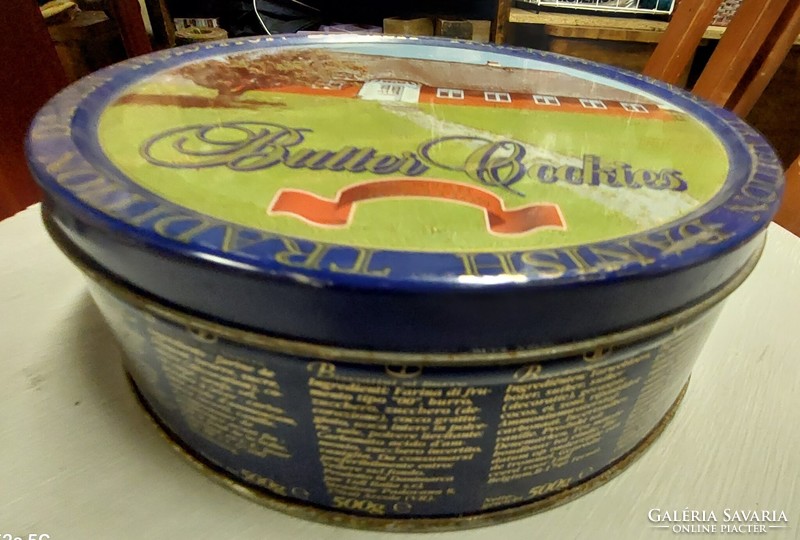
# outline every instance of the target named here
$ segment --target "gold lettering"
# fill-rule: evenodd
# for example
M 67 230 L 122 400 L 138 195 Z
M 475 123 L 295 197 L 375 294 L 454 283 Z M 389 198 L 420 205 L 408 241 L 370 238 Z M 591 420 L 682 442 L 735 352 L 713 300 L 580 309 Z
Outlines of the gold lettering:
M 297 242 L 291 239 L 285 238 L 280 238 L 286 249 L 275 254 L 275 260 L 280 263 L 290 266 L 307 269 L 319 270 L 321 266 L 321 261 L 330 249 L 329 245 L 314 243 L 311 251 L 305 251 L 301 249 Z
M 487 427 L 481 416 L 482 410 L 476 400 L 493 392 L 489 387 L 462 388 L 432 385 L 418 386 L 414 381 L 402 380 L 410 373 L 420 374 L 420 369 L 395 366 L 386 372 L 393 378 L 402 373 L 398 380 L 364 378 L 331 372 L 331 376 L 323 379 L 313 376 L 309 379 L 310 394 L 326 487 L 331 496 L 338 499 L 341 507 L 364 513 L 379 513 L 390 507 L 396 513 L 406 513 L 415 503 L 429 503 L 443 496 L 456 494 L 454 469 L 457 464 L 471 461 L 483 451 L 480 443 Z
M 587 246 L 586 249 L 596 257 L 602 265 L 604 270 L 610 271 L 619 269 L 633 263 L 644 265 L 651 264 L 656 259 L 644 255 L 630 245 L 630 242 L 621 242 L 610 246 Z
M 560 491 L 567 488 L 572 481 L 572 477 L 568 477 L 552 481 L 546 484 L 535 486 L 529 490 L 529 496 L 534 497 L 538 497 L 548 493 Z
M 103 209 L 107 212 L 113 212 L 117 213 L 130 207 L 138 203 L 148 201 L 148 199 L 136 193 L 131 193 L 115 201 L 104 205 Z
M 583 360 L 588 363 L 592 363 L 597 362 L 605 358 L 613 349 L 609 347 L 598 347 L 593 350 L 585 352 L 583 355 Z
M 365 163 L 374 156 L 375 151 L 368 148 L 363 148 L 357 150 L 353 155 L 352 153 L 345 162 L 341 164 L 341 169 L 333 169 L 336 170 L 346 170 L 350 172 L 362 172 L 366 170 Z
M 257 230 L 249 230 L 245 231 L 235 226 L 225 225 L 223 240 L 221 246 L 221 250 L 227 253 L 241 251 L 258 244 L 276 238 L 275 234 Z
M 54 138 L 68 137 L 71 134 L 67 123 L 62 121 L 57 115 L 51 114 L 44 116 L 39 116 L 32 128 L 30 135 L 31 140 L 38 141 Z M 66 153 L 71 154 L 71 152 Z
M 640 365 L 645 364 L 653 358 L 649 351 L 626 358 L 616 358 L 606 349 L 598 349 L 589 369 L 572 373 L 554 376 L 544 376 L 538 363 L 520 367 L 515 376 L 516 383 L 506 387 L 488 478 L 489 484 L 504 484 L 524 479 L 535 479 L 541 475 L 576 464 L 583 469 L 594 465 L 604 439 L 621 430 L 631 389 L 641 386 L 642 377 Z M 544 496 L 566 489 L 573 479 L 569 478 L 535 485 L 528 495 L 534 497 Z
M 326 169 L 334 171 L 341 171 L 346 169 L 348 164 L 359 151 L 358 148 L 351 146 L 346 146 L 333 153 L 329 152 L 321 156 L 310 165 L 311 168 L 315 170 L 320 169 Z
M 395 172 L 398 170 L 401 163 L 401 158 L 386 154 L 378 154 L 365 164 L 365 168 L 369 171 L 375 174 L 390 174 Z
M 538 377 L 542 370 L 541 364 L 536 363 L 532 364 L 529 364 L 517 369 L 513 376 L 514 379 L 520 382 L 524 382 Z
M 588 262 L 586 260 L 580 252 L 578 248 L 572 247 L 568 247 L 559 251 L 570 259 L 581 273 L 588 273 L 594 271 L 594 266 Z
M 137 216 L 127 220 L 129 224 L 136 225 L 141 225 L 154 217 L 168 215 L 172 213 L 171 209 L 163 206 L 157 206 Z
M 317 164 L 325 157 L 319 151 L 308 148 L 303 149 L 300 149 L 289 155 L 283 162 L 284 165 L 291 168 L 315 168 L 308 163 L 309 160 L 314 160 Z
M 713 322 L 713 317 L 707 317 L 683 327 L 680 332 L 673 332 L 670 337 L 646 354 L 652 358 L 650 367 L 643 385 L 637 396 L 616 444 L 616 451 L 622 453 L 630 451 L 661 419 L 673 403 L 689 376 L 692 364 L 704 342 L 703 336 L 708 333 Z
M 273 480 L 243 468 L 240 472 L 242 479 L 246 482 L 269 490 L 279 495 L 286 496 L 287 494 L 287 488 Z M 294 493 L 297 488 L 293 488 L 292 492 Z
M 372 249 L 357 248 L 357 254 L 356 259 L 351 268 L 345 268 L 336 263 L 331 263 L 328 268 L 333 271 L 348 274 L 356 274 L 370 276 L 375 276 L 384 277 L 390 274 L 391 269 L 387 267 L 371 270 L 369 268 L 374 252 Z
M 575 185 L 581 185 L 583 181 L 582 175 L 582 171 L 579 167 L 564 165 L 557 169 L 556 174 L 557 178 L 565 181 L 570 184 Z
M 46 169 L 49 173 L 54 174 L 62 171 L 62 169 L 77 155 L 71 151 L 67 151 L 60 156 L 56 159 L 47 165 Z
M 460 253 L 455 255 L 460 258 L 464 267 L 464 271 L 466 275 L 474 276 L 504 274 L 506 275 L 519 273 L 516 268 L 511 254 L 505 253 L 484 253 L 480 254 L 466 253 Z M 499 268 L 500 272 L 484 272 L 487 270 L 498 270 Z
M 119 192 L 119 187 L 102 177 L 98 177 L 96 182 L 88 182 L 82 185 L 80 189 L 73 190 L 79 195 L 81 199 L 93 205 L 101 206 L 108 195 Z
M 325 362 L 318 362 L 311 362 L 307 367 L 308 371 L 313 372 L 316 377 L 325 378 L 329 378 L 335 376 L 335 365 L 331 363 Z
M 158 319 L 148 323 L 146 336 L 160 364 L 160 370 L 165 378 L 173 394 L 178 410 L 193 432 L 211 442 L 235 454 L 246 454 L 257 457 L 292 458 L 291 453 L 276 430 L 297 426 L 297 422 L 283 407 L 282 399 L 284 395 L 272 369 L 252 365 L 229 354 L 223 355 L 206 352 L 207 340 L 196 340 L 184 333 L 174 335 L 159 328 Z M 287 491 L 274 482 L 250 475 L 243 475 L 244 480 L 283 494 Z
M 112 186 L 117 189 L 111 181 L 100 175 L 94 170 L 83 168 L 75 168 L 77 169 L 63 170 L 56 174 L 56 180 L 78 194 L 96 189 L 103 189 Z
M 402 154 L 403 160 L 399 168 L 399 172 L 411 176 L 417 176 L 427 171 L 429 167 L 421 162 L 416 155 L 410 152 L 405 152 Z
M 160 218 L 152 224 L 153 230 L 160 235 L 183 243 L 187 243 L 202 233 L 219 225 L 210 219 L 200 215 L 194 216 L 171 215 Z M 176 234 L 176 230 L 171 232 L 170 227 L 175 227 L 177 224 L 179 230 L 181 225 L 189 227 L 181 232 Z
M 723 242 L 731 237 L 734 233 L 727 233 L 723 231 L 724 225 L 717 223 L 704 223 L 698 219 L 686 224 L 679 226 L 678 230 L 680 235 L 685 239 L 693 239 L 699 244 L 717 244 Z
M 521 254 L 520 259 L 522 264 L 533 268 L 539 275 L 548 277 L 557 278 L 563 276 L 568 270 L 567 265 L 562 262 L 558 257 L 557 253 L 553 252 L 544 252 L 530 251 Z

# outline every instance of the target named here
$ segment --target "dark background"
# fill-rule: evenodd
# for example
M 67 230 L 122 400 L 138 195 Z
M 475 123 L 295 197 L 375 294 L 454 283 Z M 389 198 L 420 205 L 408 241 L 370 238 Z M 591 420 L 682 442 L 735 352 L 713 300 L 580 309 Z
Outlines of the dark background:
M 289 0 L 257 0 L 258 10 L 271 32 L 280 33 L 315 29 L 321 24 L 346 23 L 381 26 L 384 17 L 401 17 L 406 18 L 422 15 L 448 15 L 466 18 L 492 20 L 496 14 L 496 0 L 441 0 L 437 1 L 401 0 L 300 0 L 310 8 Z M 253 0 L 166 0 L 172 17 L 202 18 L 219 17 L 221 26 L 232 36 L 264 34 L 253 12 Z

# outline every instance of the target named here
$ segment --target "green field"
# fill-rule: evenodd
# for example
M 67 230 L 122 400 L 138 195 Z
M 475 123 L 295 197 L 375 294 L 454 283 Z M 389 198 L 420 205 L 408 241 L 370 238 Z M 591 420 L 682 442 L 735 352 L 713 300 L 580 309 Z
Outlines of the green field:
M 537 230 L 521 235 L 497 236 L 487 232 L 481 209 L 435 200 L 393 198 L 359 203 L 351 225 L 345 229 L 320 228 L 288 215 L 268 216 L 266 211 L 277 190 L 284 187 L 308 190 L 320 196 L 333 197 L 342 187 L 376 178 L 375 174 L 293 169 L 280 165 L 265 170 L 238 172 L 223 166 L 199 169 L 162 167 L 148 163 L 138 151 L 143 142 L 161 132 L 181 126 L 227 122 L 270 122 L 310 130 L 302 147 L 335 150 L 344 146 L 375 147 L 380 151 L 395 154 L 416 149 L 420 142 L 436 136 L 431 128 L 373 102 L 342 98 L 305 96 L 270 92 L 248 92 L 239 99 L 268 102 L 262 107 L 240 108 L 187 107 L 130 103 L 110 107 L 101 117 L 99 131 L 101 143 L 112 162 L 150 191 L 185 207 L 236 223 L 303 238 L 368 247 L 424 251 L 530 249 L 576 244 L 627 235 L 652 224 L 653 219 L 630 215 L 624 197 L 648 197 L 657 202 L 663 191 L 614 189 L 615 205 L 604 204 L 597 187 L 545 184 L 533 178 L 525 178 L 513 187 L 526 195 L 522 197 L 498 186 L 483 186 L 504 199 L 507 209 L 539 201 L 559 204 L 568 225 L 567 231 Z M 636 167 L 681 169 L 689 185 L 686 193 L 700 204 L 710 198 L 724 179 L 728 167 L 723 149 L 706 129 L 691 120 L 662 122 L 640 119 L 597 117 L 585 114 L 494 109 L 475 107 L 418 105 L 424 116 L 483 133 L 489 131 L 554 153 L 580 159 L 581 154 L 596 154 L 609 161 L 622 160 Z M 136 94 L 186 93 L 188 86 L 148 83 L 133 89 Z M 433 167 L 424 176 L 478 184 L 463 173 Z M 451 146 L 453 162 L 462 160 L 471 150 L 462 143 Z M 194 95 L 213 97 L 215 92 L 195 86 L 189 88 Z M 663 140 L 671 141 L 666 149 Z

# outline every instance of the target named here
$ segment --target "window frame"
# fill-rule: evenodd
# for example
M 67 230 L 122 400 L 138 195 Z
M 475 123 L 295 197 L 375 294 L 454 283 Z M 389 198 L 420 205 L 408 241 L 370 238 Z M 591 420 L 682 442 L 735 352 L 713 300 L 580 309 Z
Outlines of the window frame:
M 588 109 L 606 110 L 609 108 L 604 101 L 599 99 L 587 98 L 579 98 L 579 101 L 583 108 Z
M 463 100 L 465 96 L 463 89 L 447 88 L 441 88 L 437 87 L 436 92 L 436 97 L 439 99 L 446 99 Z M 457 93 L 457 95 L 453 95 L 453 93 Z
M 650 113 L 649 109 L 644 105 L 639 103 L 619 102 L 623 109 L 629 112 L 640 113 Z
M 496 92 L 484 91 L 484 99 L 486 102 L 499 103 L 511 103 L 512 101 L 511 94 L 507 92 Z M 500 96 L 504 96 L 508 99 L 500 99 Z M 490 95 L 495 97 L 492 99 L 490 99 Z
M 549 95 L 532 94 L 532 96 L 534 103 L 539 105 L 556 106 L 560 106 L 561 103 L 557 96 Z

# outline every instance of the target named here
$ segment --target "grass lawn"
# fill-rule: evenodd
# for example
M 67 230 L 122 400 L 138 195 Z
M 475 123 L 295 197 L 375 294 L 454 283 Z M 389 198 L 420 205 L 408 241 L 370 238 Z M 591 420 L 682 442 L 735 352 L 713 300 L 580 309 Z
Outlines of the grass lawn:
M 522 197 L 499 187 L 487 187 L 511 208 L 540 201 L 560 204 L 568 230 L 535 230 L 519 236 L 496 236 L 487 232 L 481 209 L 435 200 L 395 198 L 358 203 L 351 226 L 344 229 L 319 228 L 290 216 L 270 216 L 265 212 L 278 189 L 288 187 L 309 190 L 320 196 L 333 197 L 342 187 L 376 178 L 377 174 L 293 169 L 283 166 L 240 173 L 223 166 L 204 168 L 169 168 L 148 163 L 139 150 L 144 141 L 167 130 L 182 126 L 228 122 L 267 122 L 311 130 L 299 147 L 334 151 L 345 146 L 374 147 L 381 153 L 415 152 L 420 143 L 437 136 L 434 132 L 371 101 L 262 92 L 248 92 L 243 98 L 271 103 L 262 107 L 246 108 L 186 107 L 130 103 L 110 107 L 101 118 L 99 128 L 101 144 L 112 162 L 123 172 L 154 193 L 189 208 L 236 223 L 302 238 L 380 248 L 438 251 L 535 249 L 609 239 L 634 232 L 640 226 L 626 214 L 584 196 L 582 190 L 598 190 L 594 187 L 545 184 L 527 177 L 514 186 L 526 195 Z M 507 110 L 471 107 L 419 105 L 423 111 L 447 122 L 494 133 L 580 160 L 582 153 L 599 155 L 609 162 L 619 160 L 650 169 L 673 168 L 682 170 L 689 185 L 688 195 L 702 202 L 713 196 L 727 169 L 724 151 L 707 130 L 690 120 L 663 122 L 591 116 L 584 114 Z M 462 172 L 433 167 L 422 176 L 478 184 Z M 188 88 L 148 83 L 133 89 L 137 93 L 186 93 Z M 471 150 L 463 143 L 448 146 L 454 162 L 462 162 Z M 213 97 L 213 92 L 193 86 L 193 95 Z M 636 196 L 659 197 L 661 192 L 639 189 Z M 166 156 L 171 150 L 165 143 L 156 149 Z M 669 148 L 664 148 L 663 140 L 670 140 Z

